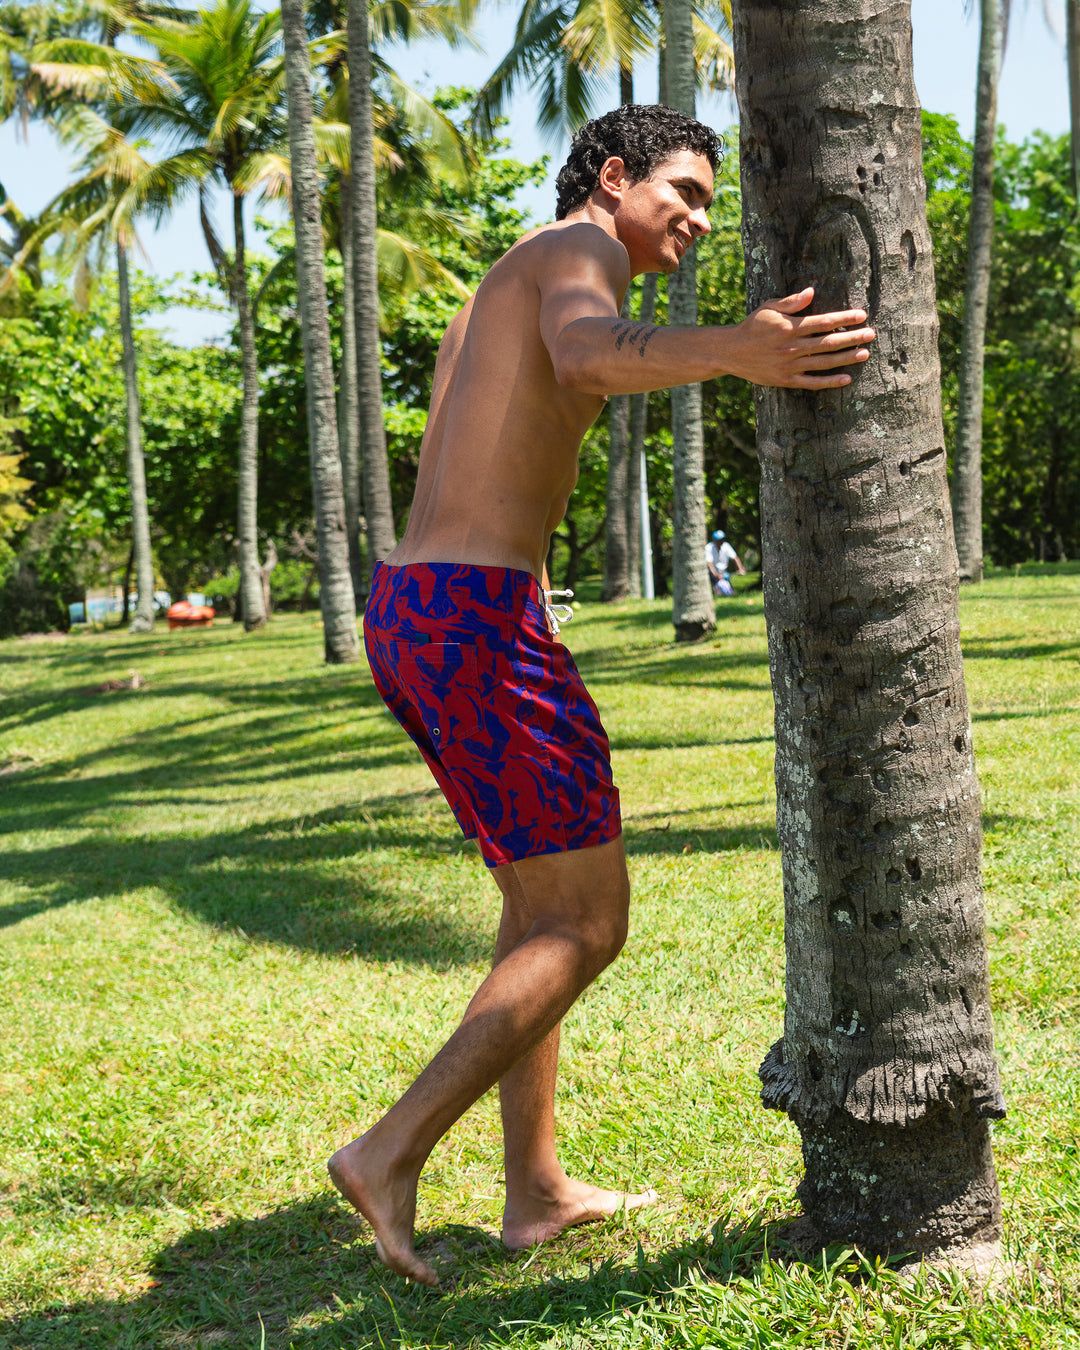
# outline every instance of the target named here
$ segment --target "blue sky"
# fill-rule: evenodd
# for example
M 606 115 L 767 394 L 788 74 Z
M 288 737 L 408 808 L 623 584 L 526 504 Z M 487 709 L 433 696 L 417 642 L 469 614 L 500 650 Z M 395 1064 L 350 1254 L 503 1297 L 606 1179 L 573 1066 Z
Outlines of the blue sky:
M 1066 69 L 1063 42 L 1064 0 L 1049 0 L 1048 9 L 1057 23 L 1057 34 L 1049 31 L 1040 0 L 1014 5 L 1014 15 L 999 91 L 999 117 L 1012 140 L 1021 140 L 1038 128 L 1058 135 L 1068 129 Z M 976 8 L 959 0 L 912 0 L 915 76 L 922 104 L 930 111 L 956 114 L 963 134 L 972 134 L 978 33 Z M 516 8 L 489 3 L 480 14 L 478 34 L 485 51 L 449 50 L 439 45 L 390 50 L 385 54 L 406 79 L 428 93 L 441 84 L 480 85 L 510 42 Z M 29 141 L 21 140 L 10 123 L 0 127 L 0 181 L 24 211 L 37 211 L 62 185 L 68 169 L 68 156 L 55 146 L 45 128 L 31 127 Z M 179 212 L 166 227 L 143 238 L 148 255 L 139 265 L 164 276 L 180 271 L 209 266 L 193 206 Z M 513 110 L 508 131 L 514 155 L 528 161 L 550 153 L 554 168 L 549 182 L 521 199 L 538 221 L 551 217 L 554 175 L 566 145 L 541 141 L 536 129 L 534 104 L 524 91 Z M 178 309 L 165 316 L 165 324 L 178 340 L 194 343 L 221 335 L 229 324 L 221 315 Z M 711 98 L 698 109 L 700 118 L 724 128 L 736 120 L 731 100 L 727 96 Z M 635 93 L 643 102 L 655 98 L 655 88 L 642 81 Z

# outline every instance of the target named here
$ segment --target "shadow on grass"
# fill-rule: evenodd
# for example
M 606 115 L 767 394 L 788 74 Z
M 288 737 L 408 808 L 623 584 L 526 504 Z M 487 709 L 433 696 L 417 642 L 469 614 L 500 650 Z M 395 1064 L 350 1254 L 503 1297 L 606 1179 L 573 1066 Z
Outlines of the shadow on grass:
M 396 869 L 391 886 L 364 877 L 362 868 L 338 869 L 332 864 L 385 849 L 434 853 L 454 851 L 439 837 L 452 838 L 445 824 L 441 830 L 416 809 L 442 802 L 436 790 L 366 804 L 362 809 L 336 808 L 307 817 L 264 821 L 255 826 L 197 836 L 118 840 L 107 835 L 0 855 L 0 877 L 34 889 L 34 898 L 0 906 L 0 929 L 54 907 L 150 888 L 209 925 L 253 938 L 326 953 L 351 954 L 377 962 L 400 961 L 445 969 L 490 958 L 490 941 L 477 932 L 468 915 L 449 915 L 413 868 Z
M 194 1228 L 158 1254 L 149 1270 L 153 1284 L 141 1296 L 86 1301 L 0 1321 L 0 1346 L 7 1350 L 115 1350 L 121 1347 L 209 1346 L 248 1350 L 261 1344 L 281 1350 L 352 1350 L 399 1345 L 460 1348 L 502 1345 L 524 1327 L 573 1330 L 608 1321 L 620 1311 L 650 1307 L 661 1312 L 667 1293 L 686 1282 L 692 1269 L 717 1282 L 752 1274 L 781 1238 L 786 1223 L 769 1225 L 758 1219 L 726 1230 L 718 1224 L 711 1235 L 646 1259 L 639 1246 L 636 1261 L 606 1258 L 586 1275 L 563 1278 L 538 1276 L 528 1254 L 509 1254 L 490 1232 L 452 1224 L 418 1234 L 418 1249 L 437 1269 L 444 1285 L 439 1291 L 406 1284 L 377 1263 L 369 1231 L 329 1197 L 299 1202 L 256 1219 L 235 1219 L 213 1228 Z M 590 1238 L 568 1235 L 563 1241 L 589 1244 Z

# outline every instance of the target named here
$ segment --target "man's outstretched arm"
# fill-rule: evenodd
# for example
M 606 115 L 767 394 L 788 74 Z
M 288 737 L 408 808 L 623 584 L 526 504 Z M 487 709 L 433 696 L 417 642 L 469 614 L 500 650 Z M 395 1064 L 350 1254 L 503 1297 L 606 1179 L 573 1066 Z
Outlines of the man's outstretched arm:
M 798 294 L 766 303 L 740 324 L 726 327 L 668 328 L 612 318 L 578 318 L 561 329 L 552 356 L 558 382 L 591 394 L 636 393 L 730 375 L 761 385 L 816 390 L 843 387 L 851 382 L 851 374 L 842 368 L 867 361 L 874 330 L 866 326 L 866 312 L 859 310 L 805 316 L 800 314 L 813 300 L 813 287 Z
M 586 236 L 583 248 L 564 251 L 560 271 L 541 282 L 541 329 L 559 384 L 591 394 L 631 394 L 732 375 L 757 384 L 814 390 L 843 387 L 852 381 L 844 367 L 859 364 L 870 356 L 866 345 L 876 337 L 861 309 L 812 316 L 802 313 L 813 300 L 813 288 L 764 304 L 739 325 L 674 329 L 621 319 L 617 300 L 626 284 L 625 253 L 615 241 Z

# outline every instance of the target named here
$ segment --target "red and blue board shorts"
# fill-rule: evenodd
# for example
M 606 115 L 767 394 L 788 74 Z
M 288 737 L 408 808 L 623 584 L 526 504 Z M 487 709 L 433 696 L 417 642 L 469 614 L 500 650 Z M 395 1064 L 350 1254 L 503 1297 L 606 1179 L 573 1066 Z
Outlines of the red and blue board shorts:
M 616 838 L 621 830 L 619 795 L 612 781 L 608 737 L 569 651 L 550 635 L 539 583 L 526 571 L 466 564 L 426 563 L 395 567 L 377 563 L 364 618 L 365 644 L 375 683 L 386 704 L 420 750 L 468 839 L 474 837 L 489 868 L 529 857 L 592 847 Z

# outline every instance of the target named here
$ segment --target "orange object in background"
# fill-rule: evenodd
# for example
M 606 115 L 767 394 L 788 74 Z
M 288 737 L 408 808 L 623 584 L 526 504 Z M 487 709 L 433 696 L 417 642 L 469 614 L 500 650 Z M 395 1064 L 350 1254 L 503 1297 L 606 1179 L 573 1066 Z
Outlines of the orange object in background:
M 197 627 L 207 627 L 211 625 L 215 612 L 211 606 L 203 605 L 194 605 L 184 599 L 170 606 L 166 614 L 169 629 Z

